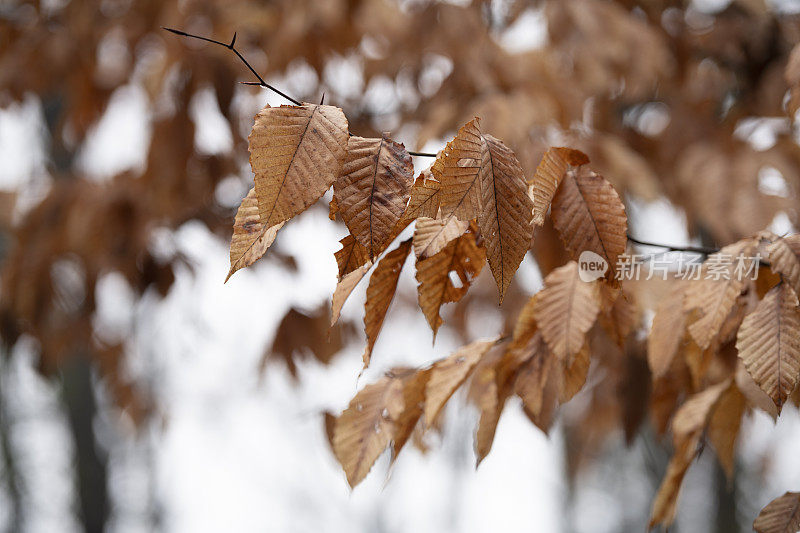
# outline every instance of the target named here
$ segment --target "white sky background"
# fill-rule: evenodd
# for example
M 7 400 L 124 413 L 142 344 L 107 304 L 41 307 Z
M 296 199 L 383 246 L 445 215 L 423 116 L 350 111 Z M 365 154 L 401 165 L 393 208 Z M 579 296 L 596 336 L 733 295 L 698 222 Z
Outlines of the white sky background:
M 513 400 L 508 405 L 499 424 L 492 452 L 476 472 L 472 445 L 476 416 L 457 396 L 452 403 L 444 436 L 425 457 L 409 444 L 402 453 L 387 483 L 387 456 L 380 459 L 367 479 L 352 492 L 325 439 L 321 411 L 341 411 L 357 389 L 397 364 L 420 365 L 448 354 L 457 346 L 445 327 L 432 347 L 430 330 L 421 312 L 411 313 L 392 308 L 375 349 L 372 366 L 357 384 L 364 339 L 356 341 L 328 367 L 301 362 L 299 383 L 294 384 L 281 364 L 270 365 L 262 377 L 257 372 L 259 359 L 285 312 L 292 306 L 312 310 L 331 296 L 336 280 L 335 252 L 344 229 L 328 221 L 326 210 L 312 209 L 283 227 L 275 245 L 296 258 L 299 270 L 295 275 L 269 262 L 239 272 L 223 286 L 229 263 L 227 246 L 198 223 L 189 223 L 174 233 L 158 231 L 153 246 L 176 247 L 191 258 L 195 272 L 181 271 L 167 299 L 149 296 L 133 308 L 131 292 L 122 278 L 111 273 L 99 284 L 97 321 L 107 335 L 132 335 L 130 372 L 147 378 L 165 414 L 165 423 L 134 440 L 111 417 L 97 422 L 111 453 L 110 480 L 115 507 L 112 532 L 145 531 L 148 490 L 153 486 L 161 503 L 164 529 L 170 532 L 264 531 L 289 532 L 332 531 L 352 532 L 541 531 L 615 532 L 624 525 L 626 504 L 649 505 L 650 493 L 639 473 L 638 450 L 625 454 L 617 469 L 602 465 L 587 471 L 570 523 L 562 523 L 566 489 L 563 478 L 563 443 L 556 428 L 549 439 L 530 423 Z M 14 356 L 4 392 L 15 414 L 15 443 L 26 469 L 36 514 L 27 520 L 28 531 L 74 531 L 70 474 L 73 451 L 53 387 L 31 370 L 35 349 L 23 342 Z M 102 121 L 82 149 L 78 164 L 91 179 L 102 180 L 121 170 L 140 167 L 147 150 L 150 111 L 142 89 L 134 82 L 117 90 Z M 42 110 L 36 98 L 0 111 L 0 189 L 22 188 L 25 209 L 46 191 Z M 800 469 L 794 444 L 800 436 L 797 412 L 788 407 L 776 426 L 764 415 L 751 420 L 742 448 L 750 459 L 771 452 L 774 459 L 767 471 L 764 501 L 751 503 L 755 509 L 786 490 L 800 490 Z M 633 201 L 629 211 L 640 238 L 680 245 L 688 241 L 683 215 L 665 200 L 649 204 Z M 196 145 L 203 154 L 227 149 L 232 141 L 210 90 L 196 95 L 191 115 L 198 124 Z M 497 40 L 515 51 L 540 46 L 546 38 L 538 13 L 532 10 Z M 476 337 L 495 335 L 500 324 L 493 308 L 474 318 Z M 532 294 L 541 286 L 538 271 L 528 256 L 517 273 L 524 288 Z M 342 315 L 360 325 L 366 282 L 349 299 Z M 266 94 L 253 98 L 242 88 L 235 104 L 252 112 L 265 102 L 284 103 Z M 247 191 L 245 179 L 233 179 L 220 188 L 218 197 L 239 200 Z M 398 290 L 414 295 L 413 269 L 407 264 Z M 347 60 L 339 70 L 355 78 L 341 81 L 341 87 L 364 84 Z M 606 490 L 618 477 L 628 489 Z M 0 504 L 0 523 L 8 508 Z M 288 88 L 299 81 L 281 80 Z M 415 166 L 430 164 L 416 157 Z

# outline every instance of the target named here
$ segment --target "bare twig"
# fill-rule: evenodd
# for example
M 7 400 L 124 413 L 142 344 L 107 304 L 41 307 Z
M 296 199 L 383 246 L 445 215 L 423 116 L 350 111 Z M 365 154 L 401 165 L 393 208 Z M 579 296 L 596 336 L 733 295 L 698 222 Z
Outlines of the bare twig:
M 694 253 L 708 255 L 715 253 L 720 250 L 716 248 L 706 247 L 682 246 L 675 246 L 645 241 L 636 238 L 629 234 L 627 236 L 629 241 L 637 245 L 655 247 L 666 249 L 667 251 L 684 252 Z
M 256 77 L 260 81 L 256 82 L 239 82 L 245 85 L 253 85 L 263 87 L 272 91 L 298 106 L 302 106 L 302 103 L 271 85 L 266 83 L 264 80 L 235 47 L 235 43 L 237 34 L 235 32 L 230 44 L 213 39 L 189 33 L 172 28 L 162 27 L 165 30 L 177 35 L 196 39 L 218 45 L 228 49 L 232 51 Z M 414 156 L 435 158 L 438 155 L 434 153 L 409 151 L 410 155 Z M 324 102 L 324 93 L 322 99 Z

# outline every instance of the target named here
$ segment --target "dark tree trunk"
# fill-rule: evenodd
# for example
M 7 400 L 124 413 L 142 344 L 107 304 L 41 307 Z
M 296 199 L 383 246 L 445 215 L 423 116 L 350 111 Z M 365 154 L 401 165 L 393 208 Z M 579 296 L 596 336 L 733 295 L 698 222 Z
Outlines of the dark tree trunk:
M 66 408 L 70 429 L 74 440 L 76 452 L 76 467 L 80 517 L 87 533 L 99 533 L 103 531 L 109 515 L 109 505 L 107 487 L 107 454 L 98 448 L 94 433 L 93 424 L 97 411 L 97 405 L 91 377 L 91 367 L 86 359 L 76 358 L 63 366 L 61 374 L 62 378 L 62 399 Z

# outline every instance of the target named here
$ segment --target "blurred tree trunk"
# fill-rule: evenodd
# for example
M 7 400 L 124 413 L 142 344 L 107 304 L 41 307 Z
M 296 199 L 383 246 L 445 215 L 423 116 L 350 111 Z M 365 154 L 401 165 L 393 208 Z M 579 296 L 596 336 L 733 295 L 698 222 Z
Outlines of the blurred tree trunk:
M 109 505 L 107 485 L 107 454 L 98 449 L 93 426 L 97 408 L 89 361 L 83 358 L 77 358 L 64 365 L 61 373 L 62 381 L 62 399 L 67 411 L 69 425 L 75 445 L 76 453 L 76 466 L 80 514 L 86 533 L 99 533 L 103 531 L 109 515 Z
M 720 465 L 718 461 L 714 460 L 714 481 L 716 496 L 716 521 L 715 529 L 716 533 L 728 533 L 742 531 L 747 531 L 743 524 L 739 524 L 737 512 L 736 490 L 739 473 L 738 469 L 734 468 L 732 478 L 728 480 L 726 474 Z
M 8 359 L 4 349 L 0 345 L 0 453 L 2 454 L 3 466 L 7 496 L 10 501 L 10 509 L 11 515 L 8 521 L 9 531 L 21 531 L 23 518 L 22 500 L 20 483 L 11 436 L 13 428 L 13 421 L 5 398 L 8 375 L 7 365 Z

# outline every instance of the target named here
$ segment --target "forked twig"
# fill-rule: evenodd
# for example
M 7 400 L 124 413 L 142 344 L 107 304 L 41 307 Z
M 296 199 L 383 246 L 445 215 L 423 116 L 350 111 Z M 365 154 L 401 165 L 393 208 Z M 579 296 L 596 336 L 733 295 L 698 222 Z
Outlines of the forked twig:
M 235 47 L 235 43 L 237 35 L 235 32 L 230 44 L 213 39 L 162 26 L 162 29 L 177 35 L 196 39 L 218 45 L 231 50 L 244 64 L 259 81 L 255 82 L 246 81 L 241 83 L 245 85 L 253 85 L 263 87 L 272 91 L 298 106 L 303 104 L 265 81 L 258 73 Z M 409 155 L 423 157 L 438 157 L 435 153 L 408 151 Z M 324 93 L 322 99 L 324 102 Z

